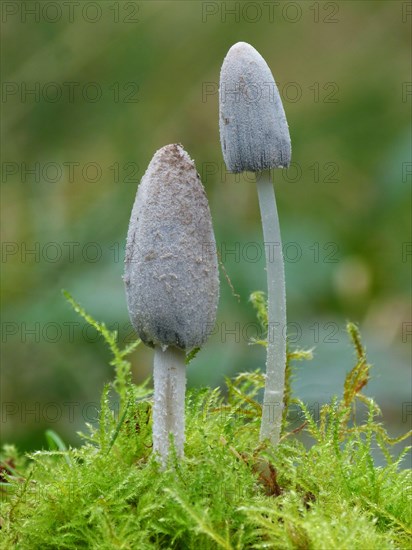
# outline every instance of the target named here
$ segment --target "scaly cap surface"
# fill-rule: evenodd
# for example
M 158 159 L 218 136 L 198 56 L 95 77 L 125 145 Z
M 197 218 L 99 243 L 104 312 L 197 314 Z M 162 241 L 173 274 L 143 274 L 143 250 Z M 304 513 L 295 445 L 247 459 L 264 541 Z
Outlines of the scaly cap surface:
M 288 125 L 280 96 L 271 71 L 262 56 L 250 45 L 244 42 L 238 42 L 230 48 L 225 58 L 221 69 L 219 98 L 220 106 L 219 126 L 222 150 L 227 169 L 235 173 L 246 171 L 258 172 L 266 169 L 286 167 L 290 165 L 291 153 L 291 145 Z
M 215 241 L 207 198 L 193 161 L 179 144 L 172 144 L 162 148 L 155 153 L 139 185 L 130 221 L 126 249 L 124 280 L 129 314 L 133 325 L 142 341 L 151 346 L 159 345 L 163 347 L 172 346 L 186 350 L 201 346 L 212 330 L 215 322 L 219 290 L 218 270 Z

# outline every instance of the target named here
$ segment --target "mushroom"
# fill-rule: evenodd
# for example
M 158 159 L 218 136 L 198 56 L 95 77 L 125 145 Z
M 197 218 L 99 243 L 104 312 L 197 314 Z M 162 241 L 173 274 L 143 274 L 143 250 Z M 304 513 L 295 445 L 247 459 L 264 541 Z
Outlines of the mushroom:
M 224 59 L 220 75 L 220 113 L 219 122 L 221 143 L 224 160 L 228 170 L 235 173 L 246 171 L 255 172 L 265 245 L 268 293 L 268 332 L 266 374 L 260 440 L 269 439 L 275 446 L 279 440 L 282 416 L 286 358 L 286 342 L 283 333 L 286 326 L 286 307 L 284 265 L 278 216 L 274 191 L 269 169 L 289 167 L 291 157 L 291 145 L 288 125 L 278 90 L 271 72 L 263 57 L 250 45 L 244 42 L 239 42 L 232 46 Z
M 153 450 L 159 454 L 162 465 L 166 465 L 169 452 L 169 440 L 172 433 L 176 455 L 183 457 L 185 420 L 184 408 L 186 377 L 185 353 L 202 346 L 214 327 L 219 293 L 219 283 L 215 240 L 207 198 L 193 161 L 179 143 L 162 147 L 155 153 L 139 185 L 131 216 L 127 237 L 124 279 L 128 310 L 132 324 L 143 342 L 154 349 Z

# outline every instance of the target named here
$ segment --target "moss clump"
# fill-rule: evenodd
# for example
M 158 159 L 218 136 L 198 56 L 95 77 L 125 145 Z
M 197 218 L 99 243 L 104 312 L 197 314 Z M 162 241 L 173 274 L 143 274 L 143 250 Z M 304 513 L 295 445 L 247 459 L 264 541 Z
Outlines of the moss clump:
M 21 458 L 13 446 L 5 446 L 0 469 L 2 498 L 1 507 L 1 547 L 23 549 L 134 548 L 237 549 L 247 548 L 351 550 L 411 548 L 411 470 L 401 470 L 400 463 L 407 450 L 394 460 L 388 447 L 397 440 L 390 440 L 381 424 L 376 419 L 380 412 L 375 402 L 361 393 L 369 378 L 370 367 L 356 327 L 349 323 L 348 330 L 356 351 L 355 365 L 347 375 L 343 395 L 322 407 L 318 419 L 313 418 L 305 404 L 287 395 L 287 406 L 300 406 L 303 424 L 288 434 L 287 416 L 280 445 L 275 449 L 259 444 L 261 407 L 256 398 L 263 388 L 264 382 L 261 372 L 241 373 L 233 380 L 227 380 L 227 397 L 218 389 L 207 388 L 188 391 L 186 406 L 186 457 L 182 462 L 172 455 L 168 470 L 162 472 L 151 451 L 151 391 L 146 384 L 137 387 L 130 384 L 130 366 L 125 357 L 133 349 L 118 350 L 115 336 L 73 302 L 76 309 L 103 334 L 113 353 L 116 372 L 115 381 L 103 389 L 99 427 L 88 426 L 82 447 L 67 449 L 56 433 L 47 432 L 49 448 Z M 386 466 L 375 467 L 371 451 L 378 444 L 386 458 Z M 313 440 L 309 448 L 298 441 L 297 432 L 308 434 Z M 364 420 L 356 423 L 354 413 L 356 403 L 365 410 Z M 120 403 L 118 414 L 114 415 L 111 404 L 116 393 Z M 305 353 L 289 352 L 288 374 L 291 360 L 304 357 Z

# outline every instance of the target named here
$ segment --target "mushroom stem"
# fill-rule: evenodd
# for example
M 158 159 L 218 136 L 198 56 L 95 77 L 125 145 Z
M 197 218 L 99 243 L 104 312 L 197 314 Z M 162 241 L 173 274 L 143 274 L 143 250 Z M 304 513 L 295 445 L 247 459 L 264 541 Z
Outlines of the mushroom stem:
M 170 346 L 163 350 L 160 346 L 156 346 L 154 356 L 154 394 L 153 417 L 153 451 L 159 453 L 162 466 L 166 466 L 169 452 L 170 438 L 169 434 L 172 433 L 175 450 L 178 456 L 183 456 L 185 419 L 184 409 L 185 397 L 186 375 L 185 352 L 179 349 Z
M 284 264 L 280 231 L 274 188 L 270 178 L 270 170 L 265 170 L 256 175 L 257 188 L 262 221 L 266 260 L 267 272 L 268 302 L 268 326 L 266 375 L 260 436 L 261 441 L 268 439 L 274 446 L 279 442 L 282 418 L 284 385 L 285 379 L 286 353 L 286 340 L 283 332 L 286 326 L 286 302 Z

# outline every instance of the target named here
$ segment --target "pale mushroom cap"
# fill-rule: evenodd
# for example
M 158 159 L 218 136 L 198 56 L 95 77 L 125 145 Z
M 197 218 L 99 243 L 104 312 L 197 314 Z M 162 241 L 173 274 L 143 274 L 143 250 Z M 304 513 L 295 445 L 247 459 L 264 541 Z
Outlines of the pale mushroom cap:
M 220 75 L 220 91 L 219 95 L 220 105 L 219 122 L 221 143 L 224 159 L 228 170 L 236 173 L 244 171 L 258 172 L 266 169 L 286 167 L 291 163 L 291 145 L 288 125 L 280 96 L 271 71 L 262 56 L 250 45 L 244 42 L 238 42 L 230 48 L 223 62 Z
M 163 347 L 172 346 L 186 350 L 202 346 L 215 324 L 219 287 L 216 247 L 207 198 L 193 161 L 179 144 L 172 144 L 162 148 L 155 153 L 139 185 L 131 217 L 127 239 L 124 278 L 129 314 L 133 325 L 142 341 L 151 346 L 159 345 Z

